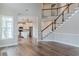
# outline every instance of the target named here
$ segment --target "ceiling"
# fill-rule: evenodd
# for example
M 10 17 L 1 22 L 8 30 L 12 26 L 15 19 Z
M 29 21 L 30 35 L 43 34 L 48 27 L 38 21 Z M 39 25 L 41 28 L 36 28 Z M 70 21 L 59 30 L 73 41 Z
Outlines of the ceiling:
M 38 10 L 37 9 L 40 4 L 34 3 L 0 3 L 0 14 L 9 15 L 29 15 L 27 14 L 34 13 L 32 12 L 36 10 L 34 9 Z

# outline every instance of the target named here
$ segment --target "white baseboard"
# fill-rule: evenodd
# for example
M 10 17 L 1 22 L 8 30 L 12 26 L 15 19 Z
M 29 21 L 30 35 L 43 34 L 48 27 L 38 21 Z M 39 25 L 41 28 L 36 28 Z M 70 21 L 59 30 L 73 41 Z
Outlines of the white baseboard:
M 56 42 L 67 45 L 77 47 L 79 48 L 79 45 L 77 45 L 69 43 L 59 41 L 49 40 L 38 40 L 40 41 L 44 41 L 51 42 L 49 41 L 54 42 Z
M 6 47 L 11 46 L 18 45 L 18 43 L 11 43 L 13 44 L 8 44 L 0 45 L 0 47 Z

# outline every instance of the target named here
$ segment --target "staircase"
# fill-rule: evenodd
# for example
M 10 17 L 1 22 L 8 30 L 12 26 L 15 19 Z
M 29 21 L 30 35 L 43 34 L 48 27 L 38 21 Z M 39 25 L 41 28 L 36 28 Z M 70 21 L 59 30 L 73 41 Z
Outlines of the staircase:
M 73 34 L 69 33 L 70 34 L 64 33 L 63 34 L 63 30 L 60 29 L 64 28 L 64 25 L 69 22 L 70 24 L 71 22 L 71 21 L 76 14 L 78 14 L 79 10 L 78 4 L 70 4 L 72 3 L 68 4 L 65 6 L 65 10 L 64 8 L 61 13 L 53 20 L 55 21 L 53 21 L 48 25 L 41 31 L 42 35 L 41 41 L 53 41 L 66 44 L 74 46 L 79 47 L 79 35 L 75 34 L 77 35 Z M 71 8 L 71 11 L 70 9 L 71 5 L 73 7 L 73 6 L 77 6 L 74 8 Z M 77 43 L 75 40 L 73 39 L 77 39 Z M 71 39 L 72 39 L 72 40 L 71 41 Z

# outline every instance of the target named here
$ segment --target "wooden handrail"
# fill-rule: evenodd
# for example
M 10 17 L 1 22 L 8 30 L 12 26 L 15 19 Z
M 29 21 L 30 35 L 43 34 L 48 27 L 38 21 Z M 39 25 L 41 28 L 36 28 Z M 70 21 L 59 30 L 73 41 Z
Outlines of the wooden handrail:
M 58 9 L 68 6 L 68 4 L 65 5 L 57 8 L 52 8 L 52 10 Z M 49 9 L 41 9 L 44 10 L 51 10 L 51 8 Z
M 40 32 L 42 32 L 51 25 L 53 24 L 53 22 L 51 23 L 47 26 Z
M 68 5 L 62 12 L 55 20 L 55 21 L 66 11 L 71 4 L 68 4 Z
M 68 6 L 63 10 L 61 14 L 59 14 L 59 16 L 54 20 L 55 21 L 51 23 L 47 26 L 40 32 L 42 32 L 48 28 L 48 27 L 54 23 L 56 23 L 57 19 L 67 10 L 72 3 L 66 5 Z

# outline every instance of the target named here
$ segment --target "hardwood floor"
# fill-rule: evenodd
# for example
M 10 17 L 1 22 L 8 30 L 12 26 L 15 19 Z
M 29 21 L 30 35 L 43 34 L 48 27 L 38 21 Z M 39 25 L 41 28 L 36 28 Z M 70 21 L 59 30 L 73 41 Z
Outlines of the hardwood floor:
M 35 41 L 32 39 L 27 40 L 29 39 L 26 40 L 22 39 L 21 38 L 17 46 L 13 46 L 2 48 L 0 48 L 0 55 L 3 56 L 79 56 L 79 48 L 77 47 L 70 46 L 58 43 L 54 42 L 43 42 L 45 41 L 40 42 L 37 44 L 35 39 Z M 33 41 L 32 42 L 32 40 L 33 40 Z

